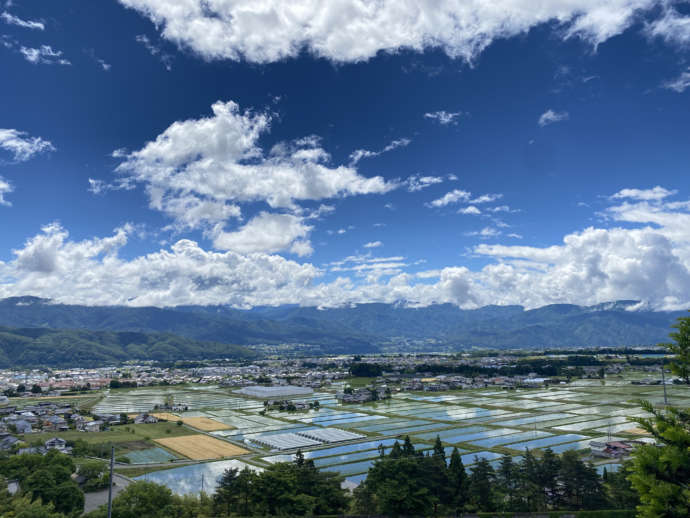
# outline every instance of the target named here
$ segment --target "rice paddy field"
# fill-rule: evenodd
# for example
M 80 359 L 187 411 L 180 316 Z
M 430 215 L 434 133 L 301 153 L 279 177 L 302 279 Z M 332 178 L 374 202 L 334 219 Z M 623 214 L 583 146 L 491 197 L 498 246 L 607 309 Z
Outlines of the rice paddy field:
M 577 380 L 567 385 L 516 390 L 485 389 L 439 393 L 397 393 L 389 400 L 360 404 L 339 404 L 331 392 L 316 392 L 303 400 L 320 401 L 319 409 L 293 412 L 265 411 L 262 400 L 241 397 L 226 388 L 212 386 L 148 388 L 112 392 L 95 405 L 93 412 L 122 413 L 151 412 L 171 399 L 188 410 L 173 413 L 169 420 L 183 421 L 187 435 L 154 438 L 149 449 L 131 453 L 132 463 L 175 462 L 174 457 L 201 460 L 236 457 L 238 462 L 260 469 L 276 462 L 291 461 L 300 444 L 305 458 L 312 459 L 318 468 L 339 473 L 351 486 L 361 482 L 383 448 L 387 453 L 395 442 L 408 435 L 417 450 L 430 450 L 438 435 L 448 456 L 457 447 L 468 470 L 481 457 L 496 465 L 505 453 L 519 460 L 527 449 L 538 455 L 547 447 L 559 454 L 572 449 L 587 455 L 590 441 L 644 438 L 634 419 L 645 415 L 636 402 L 640 397 L 657 403 L 663 401 L 662 387 L 634 385 L 625 380 Z M 176 481 L 169 486 L 176 492 L 195 492 L 188 484 L 180 482 L 184 474 L 199 478 L 201 473 L 208 473 L 207 490 L 213 485 L 211 471 L 194 471 L 189 465 L 150 474 L 151 479 Z M 690 406 L 690 390 L 673 386 L 668 392 L 674 404 Z M 213 462 L 197 466 L 225 465 Z

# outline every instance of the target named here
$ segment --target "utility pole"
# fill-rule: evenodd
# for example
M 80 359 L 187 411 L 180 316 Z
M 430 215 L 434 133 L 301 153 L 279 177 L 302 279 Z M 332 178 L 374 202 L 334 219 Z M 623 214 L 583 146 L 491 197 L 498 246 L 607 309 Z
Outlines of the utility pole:
M 204 476 L 202 472 L 201 479 L 201 491 L 203 494 L 204 490 Z
M 665 380 L 664 363 L 665 359 L 662 359 L 661 368 L 662 377 L 662 381 L 664 397 L 664 406 L 668 406 L 667 396 L 667 392 Z
M 107 518 L 111 518 L 112 514 L 112 495 L 113 481 L 114 459 L 114 446 L 111 446 L 110 472 L 109 482 L 108 501 Z

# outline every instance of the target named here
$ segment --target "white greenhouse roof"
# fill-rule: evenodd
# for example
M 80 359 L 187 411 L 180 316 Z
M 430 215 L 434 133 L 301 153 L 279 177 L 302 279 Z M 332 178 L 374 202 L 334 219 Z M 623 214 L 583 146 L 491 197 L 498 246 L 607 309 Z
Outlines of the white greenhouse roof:
M 325 428 L 323 429 L 317 429 L 299 432 L 297 432 L 298 434 L 309 438 L 327 443 L 339 442 L 357 439 L 365 437 L 365 435 L 363 435 L 335 428 Z
M 312 394 L 313 392 L 313 388 L 289 385 L 281 386 L 258 386 L 248 386 L 234 391 L 235 393 L 260 398 L 272 398 Z

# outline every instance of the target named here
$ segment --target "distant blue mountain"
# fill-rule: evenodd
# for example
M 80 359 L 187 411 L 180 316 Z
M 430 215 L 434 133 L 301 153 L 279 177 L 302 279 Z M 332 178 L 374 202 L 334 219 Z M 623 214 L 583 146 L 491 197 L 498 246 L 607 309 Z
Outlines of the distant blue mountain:
M 615 301 L 592 306 L 556 304 L 526 311 L 522 306 L 488 306 L 471 310 L 463 310 L 451 304 L 442 304 L 413 308 L 400 304 L 361 304 L 350 307 L 323 309 L 296 306 L 260 307 L 249 310 L 240 310 L 222 306 L 184 306 L 173 308 L 137 308 L 117 306 L 98 307 L 57 304 L 36 297 L 16 297 L 0 300 L 0 325 L 15 327 L 35 327 L 57 329 L 81 329 L 101 331 L 131 331 L 157 333 L 170 333 L 191 339 L 243 345 L 251 344 L 297 342 L 319 345 L 323 351 L 335 353 L 360 353 L 377 351 L 380 344 L 397 339 L 416 340 L 433 339 L 452 348 L 462 349 L 473 346 L 503 348 L 528 347 L 571 347 L 652 345 L 667 339 L 671 324 L 686 312 L 659 312 L 641 308 L 637 301 Z

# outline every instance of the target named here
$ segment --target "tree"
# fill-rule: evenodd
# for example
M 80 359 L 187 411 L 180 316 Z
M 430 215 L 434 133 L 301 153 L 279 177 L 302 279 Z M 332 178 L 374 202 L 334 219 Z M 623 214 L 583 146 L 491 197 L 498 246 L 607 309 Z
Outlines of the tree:
M 55 510 L 63 513 L 67 515 L 81 515 L 83 511 L 85 499 L 84 494 L 79 487 L 74 481 L 70 480 L 62 483 L 55 488 L 53 501 L 55 506 Z
M 495 474 L 493 468 L 487 459 L 482 457 L 477 459 L 468 480 L 469 484 L 469 499 L 470 505 L 474 510 L 485 511 L 496 511 L 496 505 L 494 492 Z
M 690 317 L 680 317 L 672 327 L 679 331 L 673 332 L 669 335 L 674 341 L 674 343 L 666 343 L 660 344 L 666 348 L 675 355 L 673 360 L 669 365 L 673 373 L 680 377 L 685 384 L 690 384 Z
M 174 515 L 172 511 L 175 500 L 170 489 L 161 485 L 146 481 L 136 481 L 130 485 L 113 500 L 112 511 L 112 518 L 168 518 Z M 89 518 L 101 518 L 106 516 L 106 507 L 102 505 L 99 509 L 89 514 Z
M 450 459 L 448 470 L 448 475 L 451 497 L 450 506 L 456 510 L 462 509 L 466 503 L 467 495 L 467 476 L 460 453 L 454 446 Z
M 500 508 L 505 511 L 509 511 L 514 509 L 516 499 L 515 492 L 517 487 L 518 477 L 517 468 L 511 456 L 506 454 L 502 458 L 496 473 L 497 479 L 497 487 L 501 493 L 500 498 Z
M 641 503 L 638 507 L 639 516 L 643 518 L 669 517 L 670 518 L 690 516 L 690 411 L 667 407 L 665 414 L 657 410 L 648 402 L 642 402 L 643 408 L 653 417 L 638 419 L 640 426 L 653 436 L 661 447 L 650 445 L 639 445 L 633 453 L 633 464 L 629 479 L 639 495 Z
M 440 435 L 437 435 L 434 446 L 433 451 L 433 455 L 439 457 L 439 458 L 444 460 L 444 465 L 445 463 L 445 450 L 440 439 Z
M 38 394 L 42 393 L 42 389 L 39 385 L 35 384 L 34 384 L 31 389 L 31 393 Z
M 605 476 L 603 477 L 608 499 L 612 508 L 617 509 L 633 509 L 640 504 L 639 496 L 632 486 L 628 475 L 631 468 L 630 462 L 625 462 L 617 472 L 604 472 Z
M 404 441 L 402 449 L 402 455 L 405 456 L 414 456 L 416 453 L 416 451 L 410 440 L 409 435 L 406 435 Z
M 547 508 L 553 508 L 558 505 L 559 497 L 559 485 L 560 458 L 548 447 L 544 452 L 538 464 L 538 469 L 537 473 L 538 479 L 538 483 L 543 489 L 544 494 L 543 497 Z

